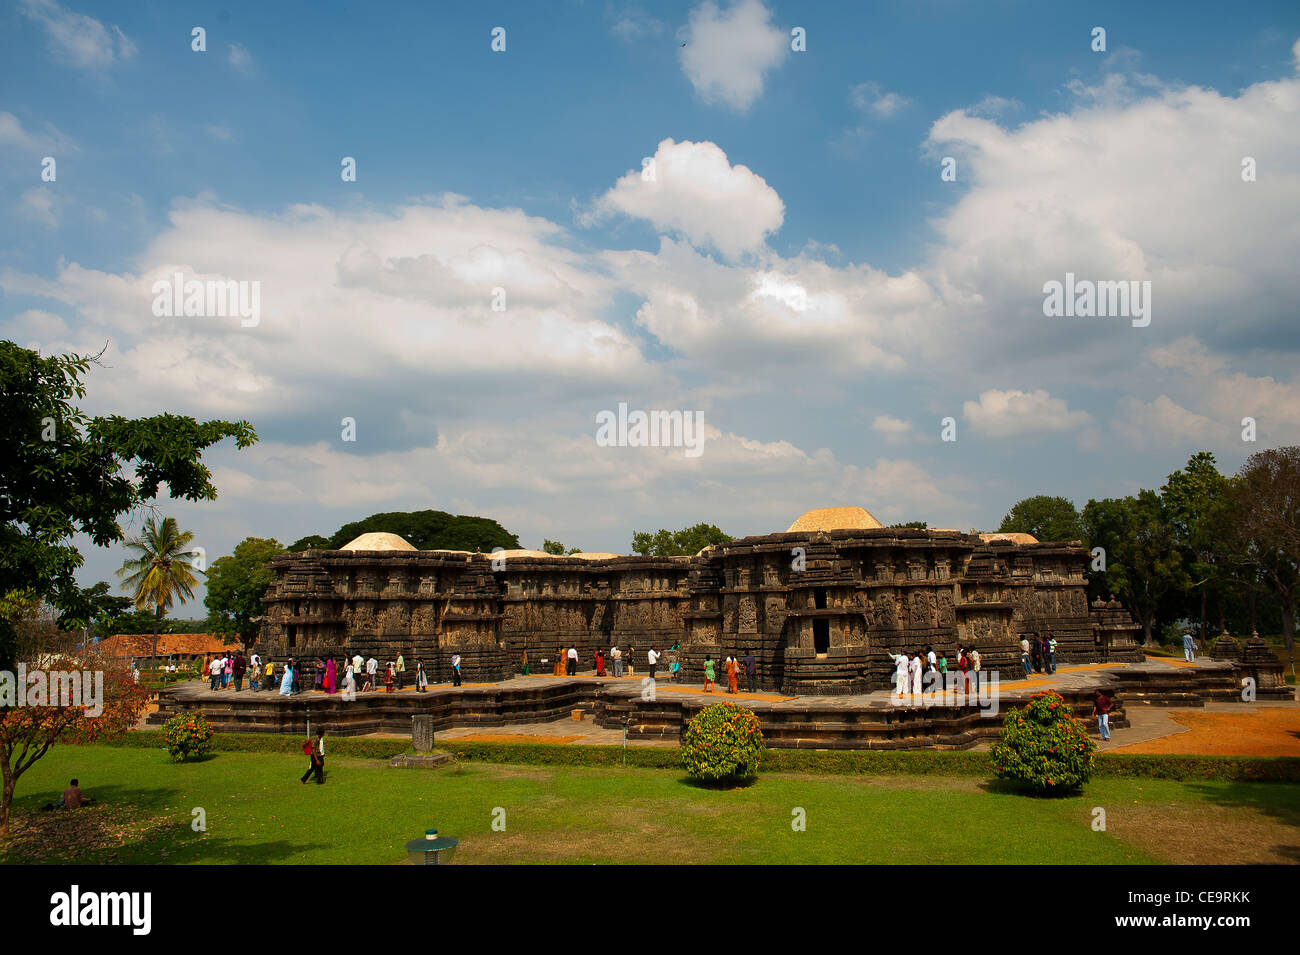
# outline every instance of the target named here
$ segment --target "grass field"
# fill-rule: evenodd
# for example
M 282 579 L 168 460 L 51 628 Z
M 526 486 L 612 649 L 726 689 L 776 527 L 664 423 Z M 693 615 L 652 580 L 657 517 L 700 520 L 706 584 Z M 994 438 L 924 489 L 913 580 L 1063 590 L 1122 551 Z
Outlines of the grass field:
M 1184 783 L 1160 780 L 1096 779 L 1079 798 L 1043 800 L 1016 795 L 969 777 L 859 777 L 765 774 L 751 787 L 726 791 L 696 788 L 673 770 L 466 764 L 433 770 L 388 768 L 382 761 L 331 758 L 325 786 L 298 784 L 306 759 L 279 754 L 221 753 L 199 763 L 174 764 L 159 750 L 88 746 L 56 748 L 21 779 L 11 844 L 0 852 L 2 862 L 391 864 L 405 861 L 403 843 L 432 826 L 461 840 L 455 863 L 994 863 L 1299 862 L 1300 858 L 1300 785 L 1274 783 Z M 74 813 L 37 811 L 75 775 L 100 804 Z M 1093 831 L 1094 806 L 1106 811 L 1106 832 Z M 192 829 L 195 807 L 206 812 L 206 833 Z M 796 806 L 806 813 L 806 832 L 792 829 Z M 505 831 L 493 831 L 494 809 L 504 809 Z

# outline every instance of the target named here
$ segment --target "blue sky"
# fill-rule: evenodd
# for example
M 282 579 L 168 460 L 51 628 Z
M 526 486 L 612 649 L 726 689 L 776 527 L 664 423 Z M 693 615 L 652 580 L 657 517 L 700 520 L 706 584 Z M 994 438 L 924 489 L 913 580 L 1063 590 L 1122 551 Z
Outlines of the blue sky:
M 1256 449 L 1295 442 L 1300 423 L 1296 349 L 1300 8 L 1263 2 L 1225 13 L 1219 4 L 663 3 L 390 4 L 379 11 L 328 4 L 77 4 L 16 0 L 0 9 L 0 209 L 0 334 L 48 350 L 110 348 L 89 382 L 91 411 L 249 418 L 264 440 L 253 452 L 213 452 L 221 501 L 171 509 L 215 557 L 248 533 L 292 540 L 377 511 L 431 507 L 496 517 L 534 548 L 545 535 L 588 550 L 627 550 L 633 530 L 711 521 L 738 535 L 779 530 L 807 507 L 860 503 L 883 520 L 928 519 L 932 526 L 991 528 L 1019 497 L 1056 492 L 1083 501 L 1157 485 L 1197 449 L 1214 450 L 1229 471 Z M 151 283 L 180 269 L 186 276 L 261 282 L 265 314 L 254 329 L 224 318 L 161 319 L 150 312 Z M 594 415 L 623 401 L 634 408 L 702 410 L 711 437 L 699 460 L 668 449 L 595 447 Z M 1045 318 L 1042 284 L 1070 272 L 1097 280 L 1152 281 L 1153 322 Z M 108 578 L 121 553 L 90 552 L 85 580 Z M 341 157 L 357 158 L 357 182 L 340 180 Z M 938 441 L 943 416 L 957 421 L 958 441 Z M 1244 416 L 1258 419 L 1258 442 L 1240 440 Z M 656 158 L 658 183 L 641 180 L 642 157 Z M 940 180 L 942 157 L 957 159 L 957 182 Z M 488 308 L 494 287 L 510 293 L 505 313 Z M 43 157 L 57 158 L 57 181 L 40 181 Z M 340 440 L 342 417 L 357 419 L 357 441 Z M 790 50 L 791 28 L 806 30 L 807 50 Z M 191 50 L 192 28 L 206 29 L 206 53 Z M 1240 178 L 1244 156 L 1259 164 L 1255 182 Z M 1093 27 L 1106 28 L 1106 51 L 1091 50 Z M 505 52 L 489 48 L 495 26 L 506 28 Z

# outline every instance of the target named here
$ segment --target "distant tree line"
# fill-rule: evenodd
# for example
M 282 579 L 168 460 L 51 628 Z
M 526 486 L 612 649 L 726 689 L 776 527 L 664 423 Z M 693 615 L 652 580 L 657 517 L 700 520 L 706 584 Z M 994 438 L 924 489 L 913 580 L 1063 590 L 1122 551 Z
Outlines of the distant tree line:
M 344 525 L 329 538 L 313 534 L 296 541 L 287 548 L 291 553 L 309 549 L 338 549 L 364 533 L 383 532 L 399 535 L 419 550 L 445 549 L 488 553 L 494 548 L 517 549 L 521 547 L 518 537 L 508 531 L 495 520 L 480 517 L 456 515 L 436 510 L 378 513 L 361 520 Z
M 1235 475 L 1222 475 L 1211 452 L 1196 453 L 1157 490 L 1141 489 L 1136 495 L 1088 501 L 1081 512 L 1066 498 L 1041 495 L 1019 501 L 1004 518 L 998 531 L 1031 533 L 1041 541 L 1080 541 L 1095 552 L 1089 568 L 1089 596 L 1120 600 L 1142 627 L 1146 642 L 1164 626 L 1184 620 L 1193 622 L 1199 633 L 1226 632 L 1247 636 L 1262 625 L 1267 632 L 1279 626 L 1288 654 L 1294 659 L 1295 624 L 1300 588 L 1300 447 L 1291 446 L 1256 452 Z
M 644 556 L 692 556 L 708 546 L 730 542 L 733 538 L 713 525 L 701 523 L 673 532 L 663 529 L 653 532 L 634 532 L 632 543 L 633 553 Z

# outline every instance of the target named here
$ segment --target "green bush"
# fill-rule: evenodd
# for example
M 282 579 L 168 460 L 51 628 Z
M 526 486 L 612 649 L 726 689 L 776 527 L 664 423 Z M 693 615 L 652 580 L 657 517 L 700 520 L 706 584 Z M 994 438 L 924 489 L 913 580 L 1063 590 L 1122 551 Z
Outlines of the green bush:
M 212 728 L 201 712 L 177 714 L 164 724 L 163 733 L 164 744 L 173 759 L 182 761 L 207 755 L 214 732 Z
M 1088 736 L 1085 723 L 1071 714 L 1069 705 L 1053 690 L 1033 695 L 1024 707 L 1013 708 L 1006 717 L 1001 737 L 990 749 L 996 777 L 1009 780 L 1028 790 L 1043 794 L 1063 794 L 1078 790 L 1092 775 L 1092 758 L 1097 746 Z
M 765 749 L 759 721 L 752 710 L 730 703 L 717 703 L 705 708 L 687 724 L 682 740 L 682 763 L 690 777 L 711 782 L 736 781 L 755 778 Z

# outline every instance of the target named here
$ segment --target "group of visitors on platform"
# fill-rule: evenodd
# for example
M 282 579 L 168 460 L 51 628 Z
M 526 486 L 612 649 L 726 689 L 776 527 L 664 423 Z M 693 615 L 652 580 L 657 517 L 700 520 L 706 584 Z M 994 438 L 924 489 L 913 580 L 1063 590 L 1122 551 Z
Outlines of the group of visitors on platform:
M 215 654 L 205 661 L 204 668 L 209 677 L 210 690 L 220 690 L 232 688 L 241 692 L 245 678 L 248 678 L 250 690 L 258 690 L 261 686 L 263 677 L 261 657 L 256 653 L 245 656 L 242 650 L 234 649 Z
M 596 677 L 635 675 L 631 659 L 636 650 L 630 647 L 625 651 L 615 645 L 607 651 L 598 647 L 591 657 Z M 757 692 L 757 661 L 752 652 L 747 650 L 742 658 L 737 652 L 727 656 L 721 668 L 728 681 L 728 693 L 739 693 L 739 677 L 744 674 L 749 692 Z M 652 645 L 645 653 L 649 679 L 657 679 L 661 661 L 668 666 L 668 679 L 679 683 L 682 678 L 680 644 L 674 644 L 665 652 Z M 575 644 L 559 650 L 552 666 L 552 676 L 577 676 L 583 659 Z M 704 663 L 705 692 L 711 692 L 717 677 L 718 663 L 709 654 Z M 526 675 L 530 672 L 527 651 L 523 651 L 522 672 Z
M 950 665 L 946 654 L 930 646 L 924 651 L 906 651 L 889 654 L 895 664 L 894 681 L 895 694 L 899 696 L 920 696 L 924 692 L 936 690 L 948 691 Z M 952 688 L 968 693 L 979 692 L 982 659 L 978 650 L 958 643 L 954 668 L 956 675 Z
M 1021 638 L 1022 664 L 1026 677 L 1034 673 L 1052 675 L 1057 672 L 1057 642 L 1055 638 L 1046 636 L 1040 638 L 1033 634 L 1028 634 Z
M 598 647 L 592 654 L 591 663 L 596 677 L 612 676 L 618 678 L 633 674 L 634 668 L 631 661 L 635 649 L 630 647 L 625 651 L 615 645 L 610 647 L 608 651 Z M 556 676 L 577 676 L 583 661 L 576 645 L 571 645 L 566 648 L 561 647 L 552 666 L 552 674 Z M 652 645 L 646 655 L 650 678 L 656 678 L 659 661 L 667 655 L 671 679 L 678 679 L 680 674 L 680 662 L 677 658 L 681 645 L 675 644 L 667 651 L 661 651 Z M 523 656 L 523 672 L 526 676 L 530 672 L 526 649 Z
M 742 672 L 746 679 L 747 692 L 757 693 L 757 661 L 751 650 L 747 649 L 743 658 L 737 653 L 730 654 L 723 660 L 722 671 L 727 680 L 729 694 L 739 694 L 739 678 Z M 704 665 L 704 692 L 711 693 L 716 680 L 716 665 L 711 655 L 706 654 Z
M 280 695 L 287 696 L 309 689 L 330 694 L 341 693 L 345 699 L 354 699 L 357 692 L 373 691 L 379 688 L 382 668 L 382 680 L 386 693 L 402 689 L 406 682 L 407 664 L 402 654 L 382 666 L 373 655 L 366 660 L 358 651 L 350 658 L 317 658 L 308 669 L 302 661 L 292 658 L 278 664 L 269 660 L 264 662 L 256 652 L 246 657 L 239 651 L 227 651 L 213 656 L 205 665 L 211 690 L 227 689 L 242 690 L 243 680 L 247 677 L 250 690 L 278 690 Z M 416 692 L 426 692 L 430 682 L 424 661 L 415 661 L 414 684 Z M 454 652 L 450 659 L 450 678 L 454 686 L 461 686 L 461 656 Z

